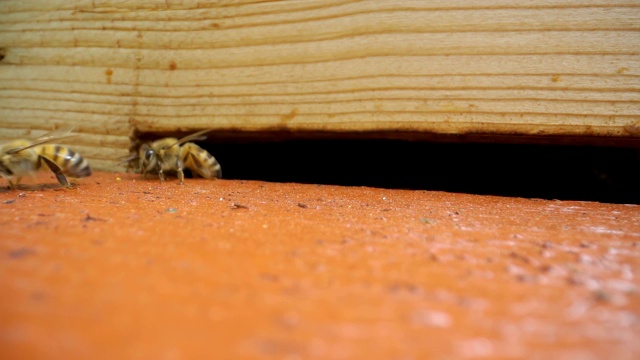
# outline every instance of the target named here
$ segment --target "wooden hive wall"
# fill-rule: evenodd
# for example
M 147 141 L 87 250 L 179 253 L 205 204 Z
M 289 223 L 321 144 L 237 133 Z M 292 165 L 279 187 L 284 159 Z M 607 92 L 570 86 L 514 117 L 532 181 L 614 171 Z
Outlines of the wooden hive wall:
M 616 0 L 537 0 L 518 2 L 502 0 L 440 0 L 428 1 L 394 0 L 217 1 L 161 0 L 123 1 L 4 0 L 0 4 L 0 140 L 30 135 L 59 127 L 72 126 L 83 135 L 71 141 L 99 169 L 116 170 L 117 158 L 127 154 L 132 132 L 187 132 L 203 129 L 255 131 L 403 132 L 417 134 L 557 135 L 606 137 L 620 140 L 640 137 L 640 2 Z

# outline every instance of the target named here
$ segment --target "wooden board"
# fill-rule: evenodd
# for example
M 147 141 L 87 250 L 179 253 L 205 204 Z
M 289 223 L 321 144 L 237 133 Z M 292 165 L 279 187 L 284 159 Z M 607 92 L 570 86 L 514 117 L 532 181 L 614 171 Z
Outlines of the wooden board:
M 127 154 L 131 132 L 185 132 L 203 129 L 257 131 L 401 132 L 424 134 L 552 135 L 602 137 L 624 140 L 640 138 L 640 1 L 595 1 L 539 0 L 518 2 L 502 0 L 446 1 L 377 0 L 373 1 L 320 0 L 260 2 L 249 0 L 203 2 L 182 0 L 124 1 L 4 0 L 0 6 L 0 141 L 31 131 L 72 125 L 84 136 L 74 140 L 101 169 L 115 169 L 116 157 Z

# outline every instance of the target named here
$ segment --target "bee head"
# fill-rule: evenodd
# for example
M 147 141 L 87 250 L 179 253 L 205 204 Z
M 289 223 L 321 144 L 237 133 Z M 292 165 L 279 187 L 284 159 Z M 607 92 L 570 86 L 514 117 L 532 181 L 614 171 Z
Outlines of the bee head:
M 6 166 L 2 160 L 1 158 L 0 161 L 0 176 L 7 177 L 9 177 L 13 175 L 12 171 Z
M 146 162 L 150 162 L 155 161 L 155 159 L 156 155 L 154 150 L 150 148 L 144 152 L 144 156 L 143 158 Z
M 148 143 L 144 143 L 146 144 L 141 145 L 139 153 L 140 155 L 140 162 L 143 169 L 148 171 L 153 169 L 156 165 L 158 160 L 157 155 L 153 148 Z

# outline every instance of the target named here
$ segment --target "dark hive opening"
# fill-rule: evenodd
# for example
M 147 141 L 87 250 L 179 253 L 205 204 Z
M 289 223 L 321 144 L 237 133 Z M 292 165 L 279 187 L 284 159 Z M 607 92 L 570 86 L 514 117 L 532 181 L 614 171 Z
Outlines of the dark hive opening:
M 316 138 L 269 141 L 231 136 L 214 135 L 197 143 L 210 152 L 221 163 L 224 179 L 235 179 L 392 188 L 429 190 L 533 198 L 595 201 L 617 203 L 640 203 L 640 151 L 636 148 L 622 147 L 478 143 L 451 143 L 378 139 L 328 139 Z M 145 134 L 141 139 L 151 139 L 176 134 Z

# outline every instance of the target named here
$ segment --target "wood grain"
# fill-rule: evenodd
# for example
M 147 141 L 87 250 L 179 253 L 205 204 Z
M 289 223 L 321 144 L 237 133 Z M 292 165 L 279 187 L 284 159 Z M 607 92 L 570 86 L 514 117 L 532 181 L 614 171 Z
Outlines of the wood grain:
M 237 0 L 204 2 L 183 0 L 141 1 L 4 1 L 0 2 L 0 110 L 0 140 L 29 132 L 71 125 L 84 135 L 75 141 L 98 168 L 114 170 L 117 157 L 127 154 L 131 132 L 195 131 L 201 129 L 266 131 L 407 132 L 415 134 L 479 134 L 603 136 L 619 139 L 640 138 L 640 66 L 640 1 L 577 1 L 557 0 L 516 2 L 503 0 L 412 1 L 408 0 L 351 1 L 347 0 L 264 1 Z

